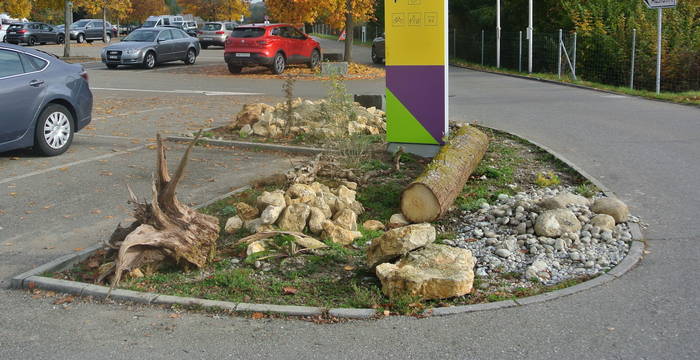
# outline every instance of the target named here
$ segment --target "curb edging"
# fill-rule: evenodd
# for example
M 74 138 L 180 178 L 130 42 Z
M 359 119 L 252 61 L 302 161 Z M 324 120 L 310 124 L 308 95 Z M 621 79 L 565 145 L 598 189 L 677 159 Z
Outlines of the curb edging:
M 279 151 L 302 154 L 309 154 L 313 155 L 326 152 L 333 152 L 333 150 L 308 147 L 284 145 L 260 143 L 238 141 L 232 140 L 219 140 L 204 138 L 200 138 L 199 141 L 207 143 L 211 145 L 243 148 L 248 149 L 255 149 Z M 167 141 L 191 141 L 195 139 L 192 137 L 176 136 L 169 136 L 164 139 Z
M 320 316 L 327 312 L 330 316 L 349 319 L 369 319 L 377 317 L 377 312 L 373 309 L 343 308 L 324 309 L 319 307 L 284 305 L 239 303 L 158 294 L 120 289 L 113 289 L 109 297 L 116 300 L 158 305 L 200 306 L 206 308 L 217 308 L 239 313 L 257 312 L 278 314 L 292 316 Z M 489 303 L 428 309 L 423 312 L 424 316 L 442 316 L 465 313 L 518 307 L 552 300 L 567 296 L 611 282 L 628 272 L 643 258 L 645 245 L 641 228 L 638 223 L 629 223 L 632 239 L 628 253 L 622 261 L 609 271 L 592 279 L 567 288 L 528 297 Z M 66 255 L 12 278 L 10 287 L 16 289 L 30 289 L 37 288 L 82 296 L 106 298 L 109 293 L 109 287 L 66 280 L 43 277 L 39 275 L 46 272 L 60 272 L 89 257 L 104 246 L 101 242 L 76 253 Z M 546 151 L 578 172 L 610 197 L 617 197 L 606 186 L 571 162 L 548 147 L 529 140 L 517 134 L 492 127 L 482 126 L 518 137 Z M 325 151 L 320 149 L 264 144 L 272 147 L 276 150 L 319 153 Z M 201 139 L 215 145 L 260 147 L 260 144 L 229 141 Z M 196 210 L 232 195 L 246 190 L 248 185 L 195 206 Z M 171 141 L 191 141 L 193 138 L 172 136 L 165 139 Z

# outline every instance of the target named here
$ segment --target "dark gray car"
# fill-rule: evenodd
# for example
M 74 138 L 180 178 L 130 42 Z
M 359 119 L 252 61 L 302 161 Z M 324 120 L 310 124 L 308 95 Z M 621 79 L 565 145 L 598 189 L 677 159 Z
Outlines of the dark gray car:
M 105 33 L 103 20 L 99 19 L 83 19 L 73 23 L 70 27 L 70 39 L 75 40 L 79 43 L 89 42 L 90 43 L 95 40 L 101 40 L 107 44 L 111 41 L 112 36 L 115 36 L 112 25 L 107 22 L 107 28 Z
M 6 42 L 13 44 L 25 43 L 31 46 L 33 46 L 38 43 L 42 44 L 51 43 L 61 44 L 64 40 L 64 34 L 48 24 L 37 22 L 31 22 L 27 23 L 12 23 L 7 30 L 6 37 Z
M 33 147 L 37 152 L 51 156 L 65 152 L 71 144 L 74 133 L 80 130 L 90 123 L 93 103 L 93 97 L 89 87 L 87 74 L 82 65 L 66 63 L 49 54 L 32 49 L 9 44 L 0 44 L 0 110 L 0 152 L 29 147 Z
M 188 65 L 194 64 L 201 50 L 199 42 L 196 38 L 191 37 L 182 30 L 174 28 L 150 28 L 146 29 L 138 29 L 132 32 L 119 43 L 105 47 L 102 51 L 101 58 L 108 68 L 115 69 L 120 65 L 141 65 L 148 69 L 154 68 L 156 64 L 174 61 L 183 61 Z
M 380 36 L 376 37 L 373 41 L 371 56 L 373 63 L 380 64 L 384 63 L 386 55 L 385 50 L 385 35 L 383 34 Z

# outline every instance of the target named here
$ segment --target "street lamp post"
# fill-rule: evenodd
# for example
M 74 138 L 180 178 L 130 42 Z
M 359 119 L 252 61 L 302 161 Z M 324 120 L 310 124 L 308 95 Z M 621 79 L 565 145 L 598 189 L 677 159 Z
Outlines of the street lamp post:
M 64 25 L 65 23 L 64 30 L 64 57 L 66 58 L 70 57 L 70 28 L 72 24 L 72 7 L 73 5 L 71 1 L 65 0 L 65 14 Z
M 496 67 L 500 69 L 501 55 L 501 0 L 496 0 L 497 15 L 497 19 L 496 34 L 497 42 Z

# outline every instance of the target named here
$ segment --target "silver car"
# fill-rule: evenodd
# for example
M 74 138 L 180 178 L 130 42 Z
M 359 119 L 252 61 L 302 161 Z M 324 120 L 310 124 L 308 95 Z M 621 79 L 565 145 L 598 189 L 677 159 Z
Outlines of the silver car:
M 115 69 L 120 65 L 141 65 L 145 68 L 150 69 L 154 68 L 156 64 L 174 61 L 183 61 L 188 65 L 194 64 L 201 50 L 200 45 L 197 39 L 189 36 L 183 30 L 172 28 L 158 28 L 138 29 L 132 32 L 119 43 L 105 47 L 102 51 L 101 58 L 108 68 Z
M 76 64 L 68 64 L 49 54 L 32 49 L 9 44 L 0 44 L 0 152 L 29 147 L 44 155 L 53 156 L 65 152 L 71 144 L 74 134 L 90 123 L 93 103 L 93 97 L 88 82 L 88 75 L 83 66 Z
M 237 24 L 234 22 L 208 22 L 199 30 L 197 31 L 197 35 L 201 44 L 202 48 L 207 49 L 209 45 L 225 46 L 226 39 L 230 36 Z

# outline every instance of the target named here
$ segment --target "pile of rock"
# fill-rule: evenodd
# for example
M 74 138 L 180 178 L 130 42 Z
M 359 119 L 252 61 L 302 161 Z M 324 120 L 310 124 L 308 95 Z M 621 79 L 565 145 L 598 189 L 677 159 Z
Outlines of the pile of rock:
M 326 100 L 313 101 L 297 99 L 292 102 L 292 123 L 288 124 L 288 117 L 287 106 L 284 102 L 273 106 L 262 103 L 248 104 L 239 112 L 234 123 L 229 125 L 229 129 L 236 131 L 242 136 L 256 135 L 261 137 L 276 138 L 306 134 L 310 135 L 317 134 L 328 136 L 336 136 L 360 134 L 376 135 L 386 133 L 386 118 L 384 112 L 373 107 L 365 108 L 355 102 L 351 111 L 356 115 L 349 121 L 337 121 L 327 118 L 333 114 L 327 110 Z M 340 123 L 343 128 L 338 128 Z
M 367 251 L 368 266 L 373 268 L 382 285 L 382 290 L 386 296 L 393 297 L 403 295 L 417 296 L 425 299 L 441 299 L 465 295 L 472 290 L 474 275 L 473 271 L 475 260 L 469 250 L 460 249 L 444 245 L 434 244 L 436 237 L 436 230 L 431 224 L 415 224 L 402 226 L 389 230 L 380 237 L 372 241 Z M 393 216 L 397 220 L 402 216 Z M 391 222 L 398 225 L 398 221 Z
M 364 212 L 363 206 L 356 198 L 357 183 L 345 182 L 341 185 L 333 189 L 321 183 L 315 182 L 309 185 L 301 184 L 293 184 L 286 190 L 278 190 L 270 192 L 264 192 L 258 197 L 253 205 L 242 202 L 235 204 L 237 215 L 228 219 L 225 226 L 225 232 L 233 233 L 244 227 L 251 232 L 255 233 L 278 230 L 296 232 L 307 232 L 346 246 L 363 235 L 358 231 L 357 217 Z
M 554 284 L 564 280 L 586 275 L 593 275 L 612 268 L 621 261 L 629 250 L 629 242 L 633 239 L 627 222 L 639 220 L 630 216 L 627 206 L 617 199 L 602 197 L 590 199 L 574 194 L 570 188 L 540 189 L 519 193 L 512 198 L 502 193 L 495 204 L 482 203 L 480 211 L 464 212 L 460 217 L 452 219 L 458 233 L 457 239 L 445 243 L 472 251 L 477 259 L 477 275 L 485 278 L 500 273 L 519 273 L 525 281 L 535 278 L 546 284 Z

